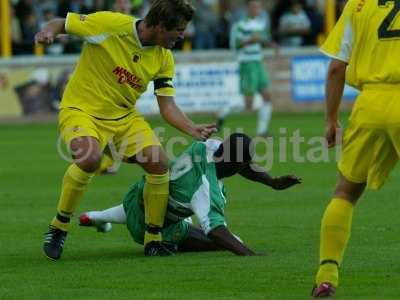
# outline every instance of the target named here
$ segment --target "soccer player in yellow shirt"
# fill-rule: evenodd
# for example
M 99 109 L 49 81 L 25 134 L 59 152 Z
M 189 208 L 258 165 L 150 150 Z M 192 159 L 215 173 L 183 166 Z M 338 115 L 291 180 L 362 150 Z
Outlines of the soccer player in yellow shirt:
M 327 114 L 326 119 L 326 139 L 329 147 L 334 147 L 340 125 L 338 121 L 338 112 L 345 82 L 358 89 L 360 93 L 354 105 L 347 130 L 344 135 L 342 156 L 338 164 L 339 177 L 333 197 L 324 214 L 321 222 L 320 263 L 313 292 L 314 298 L 325 298 L 334 296 L 338 283 L 338 272 L 351 231 L 352 217 L 354 208 L 365 188 L 378 189 L 383 185 L 391 170 L 399 159 L 400 151 L 400 68 L 396 60 L 400 52 L 400 0 L 349 0 L 338 22 L 320 50 L 332 58 L 329 68 L 326 89 Z
M 81 37 L 85 42 L 79 61 L 63 95 L 59 117 L 59 129 L 62 137 L 71 150 L 75 162 L 67 170 L 64 177 L 56 215 L 52 221 L 44 241 L 43 250 L 48 258 L 56 260 L 61 257 L 71 218 L 79 203 L 91 179 L 99 167 L 103 151 L 111 138 L 118 149 L 124 149 L 123 161 L 139 164 L 145 171 L 144 203 L 146 228 L 144 254 L 150 256 L 160 256 L 172 254 L 162 244 L 161 229 L 163 225 L 169 191 L 168 159 L 150 126 L 136 110 L 135 104 L 141 94 L 145 92 L 150 81 L 154 82 L 154 92 L 163 118 L 173 126 L 197 139 L 206 139 L 216 131 L 215 125 L 195 125 L 176 105 L 174 101 L 175 90 L 173 86 L 174 68 L 174 60 L 170 50 L 178 40 L 182 39 L 187 24 L 192 18 L 194 10 L 185 0 L 155 0 L 145 18 L 141 21 L 125 14 L 109 12 L 99 12 L 87 15 L 69 13 L 65 19 L 56 19 L 49 22 L 43 30 L 35 35 L 36 42 L 48 44 L 52 43 L 58 34 L 65 33 Z

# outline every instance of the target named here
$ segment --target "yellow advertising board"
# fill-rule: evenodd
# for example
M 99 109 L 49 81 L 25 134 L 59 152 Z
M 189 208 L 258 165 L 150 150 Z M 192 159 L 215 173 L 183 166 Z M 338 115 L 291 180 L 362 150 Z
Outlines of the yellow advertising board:
M 37 67 L 29 66 L 28 67 L 4 68 L 0 68 L 0 118 L 9 117 L 17 117 L 49 112 L 56 111 L 58 103 L 60 99 L 62 90 L 61 85 L 64 77 L 72 71 L 72 68 L 59 66 L 44 67 L 42 66 Z M 67 78 L 66 76 L 65 83 Z

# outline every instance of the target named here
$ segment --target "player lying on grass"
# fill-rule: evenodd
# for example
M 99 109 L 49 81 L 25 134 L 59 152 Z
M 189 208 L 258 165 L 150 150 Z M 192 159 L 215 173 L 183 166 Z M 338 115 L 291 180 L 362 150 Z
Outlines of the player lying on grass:
M 158 255 L 169 255 L 174 251 L 199 251 L 228 250 L 238 255 L 256 255 L 252 251 L 230 232 L 225 223 L 224 208 L 226 201 L 224 187 L 221 179 L 238 174 L 250 180 L 264 184 L 276 190 L 282 190 L 301 183 L 301 179 L 291 175 L 273 178 L 252 162 L 253 153 L 251 139 L 243 134 L 235 133 L 221 143 L 220 141 L 211 139 L 205 142 L 195 142 L 170 165 L 170 192 L 165 222 L 162 231 L 165 252 Z M 130 188 L 121 205 L 102 211 L 92 211 L 84 213 L 80 216 L 80 225 L 97 227 L 99 231 L 108 231 L 112 228 L 110 223 L 126 224 L 135 242 L 143 245 L 146 225 L 143 203 L 144 178 Z M 200 228 L 194 227 L 188 219 L 194 214 L 199 222 Z

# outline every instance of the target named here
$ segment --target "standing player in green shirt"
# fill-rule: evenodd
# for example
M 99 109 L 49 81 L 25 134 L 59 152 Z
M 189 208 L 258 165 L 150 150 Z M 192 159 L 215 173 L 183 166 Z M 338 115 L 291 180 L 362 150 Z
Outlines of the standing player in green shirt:
M 162 230 L 163 241 L 169 250 L 190 251 L 228 250 L 238 255 L 256 255 L 252 251 L 228 230 L 225 220 L 224 207 L 226 202 L 224 186 L 221 179 L 232 176 L 238 173 L 249 180 L 259 182 L 278 190 L 283 190 L 301 182 L 301 179 L 291 175 L 282 177 L 272 178 L 262 169 L 252 162 L 253 153 L 251 139 L 243 134 L 235 133 L 223 142 L 211 139 L 205 142 L 195 142 L 170 165 L 170 192 L 164 226 Z M 143 198 L 144 178 L 130 188 L 121 205 L 102 211 L 91 211 L 80 215 L 80 225 L 97 227 L 99 231 L 107 231 L 111 229 L 111 223 L 126 224 L 129 231 L 136 243 L 143 244 L 146 227 L 144 219 Z M 194 227 L 188 219 L 192 214 L 196 216 L 199 222 L 200 228 Z M 172 254 L 168 252 L 164 255 Z
M 271 95 L 269 90 L 270 82 L 269 75 L 265 67 L 263 60 L 263 46 L 270 46 L 277 49 L 275 44 L 271 42 L 269 19 L 266 15 L 262 15 L 262 4 L 260 0 L 247 0 L 247 17 L 239 21 L 234 24 L 231 31 L 230 42 L 231 49 L 236 51 L 239 64 L 239 75 L 240 93 L 244 96 L 246 110 L 251 111 L 253 104 L 254 96 L 259 93 L 262 97 L 263 101 L 258 113 L 257 136 L 268 136 L 268 129 L 272 113 Z M 218 127 L 222 126 L 224 119 L 230 112 L 232 108 L 228 106 L 222 109 L 218 117 Z

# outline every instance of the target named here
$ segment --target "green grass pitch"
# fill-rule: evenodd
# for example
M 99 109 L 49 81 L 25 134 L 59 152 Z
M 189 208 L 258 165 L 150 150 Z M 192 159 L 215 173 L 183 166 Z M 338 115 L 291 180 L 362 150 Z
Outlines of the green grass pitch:
M 41 252 L 42 236 L 55 212 L 63 174 L 68 164 L 59 157 L 56 146 L 57 126 L 52 124 L 0 124 L 0 299 L 244 299 L 308 299 L 318 261 L 320 220 L 325 207 L 330 198 L 336 179 L 335 163 L 295 163 L 289 149 L 286 162 L 278 163 L 278 154 L 275 148 L 275 162 L 271 171 L 273 175 L 295 174 L 303 178 L 303 184 L 287 191 L 276 192 L 266 187 L 235 177 L 226 181 L 229 202 L 226 209 L 227 221 L 232 231 L 239 236 L 253 249 L 269 255 L 254 257 L 237 257 L 227 252 L 213 253 L 180 254 L 169 258 L 144 258 L 141 247 L 134 244 L 125 228 L 116 225 L 110 234 L 100 234 L 89 228 L 79 228 L 74 218 L 62 259 L 56 263 L 48 261 Z M 386 186 L 379 192 L 366 192 L 355 212 L 352 235 L 342 269 L 337 299 L 400 299 L 400 222 L 398 185 L 400 174 L 395 170 Z M 128 186 L 141 176 L 141 170 L 135 166 L 124 165 L 117 175 L 97 177 L 92 183 L 76 215 L 87 210 L 102 209 L 119 204 Z M 299 128 L 306 139 L 322 135 L 324 130 L 323 115 L 319 113 L 274 114 L 271 132 L 279 137 L 279 127 L 286 127 L 289 134 Z M 232 128 L 243 127 L 246 133 L 254 135 L 256 115 L 233 115 L 225 125 Z M 193 116 L 197 122 L 212 121 L 213 117 Z M 157 118 L 149 120 L 153 127 L 161 126 L 163 122 Z M 168 126 L 168 136 L 179 134 Z M 310 147 L 303 144 L 300 152 L 305 153 Z

